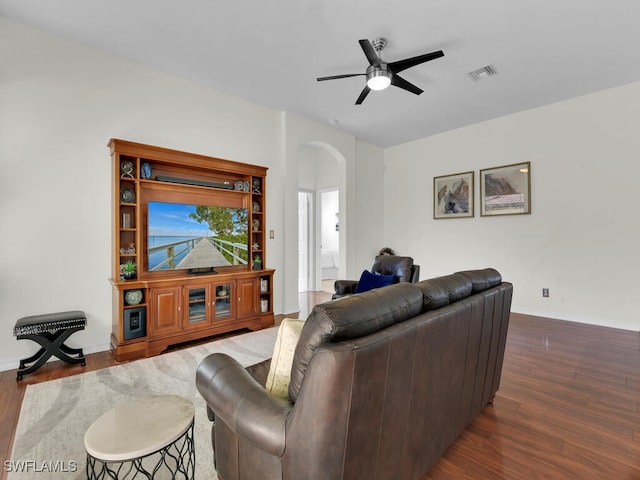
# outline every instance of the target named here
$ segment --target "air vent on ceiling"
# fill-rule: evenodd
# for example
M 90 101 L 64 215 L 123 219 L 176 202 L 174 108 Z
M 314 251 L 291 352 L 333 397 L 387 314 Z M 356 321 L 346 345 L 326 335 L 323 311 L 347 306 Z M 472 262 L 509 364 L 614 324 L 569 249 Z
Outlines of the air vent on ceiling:
M 495 75 L 498 73 L 494 65 L 488 65 L 486 66 L 471 72 L 468 74 L 473 80 L 477 81 L 485 79 Z

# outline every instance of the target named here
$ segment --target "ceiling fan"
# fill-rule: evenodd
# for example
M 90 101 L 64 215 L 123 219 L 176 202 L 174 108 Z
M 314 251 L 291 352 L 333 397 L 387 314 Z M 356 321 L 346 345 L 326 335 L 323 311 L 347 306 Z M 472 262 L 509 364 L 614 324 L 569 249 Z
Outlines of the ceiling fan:
M 422 55 L 393 62 L 388 63 L 383 60 L 380 55 L 387 43 L 387 39 L 382 37 L 378 37 L 371 42 L 365 38 L 358 41 L 369 63 L 365 73 L 359 73 L 338 75 L 322 77 L 317 78 L 317 81 L 324 81 L 351 77 L 356 76 L 366 76 L 367 81 L 365 86 L 356 101 L 356 105 L 360 106 L 371 90 L 382 90 L 391 85 L 401 88 L 417 95 L 421 94 L 423 90 L 399 76 L 398 74 L 404 70 L 422 63 L 442 57 L 444 54 L 442 50 L 436 51 Z

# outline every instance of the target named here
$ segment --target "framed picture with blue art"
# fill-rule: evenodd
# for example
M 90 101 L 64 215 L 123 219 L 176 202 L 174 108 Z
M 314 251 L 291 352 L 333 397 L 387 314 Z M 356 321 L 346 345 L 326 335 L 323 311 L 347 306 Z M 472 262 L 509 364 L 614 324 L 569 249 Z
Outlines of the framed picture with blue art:
M 480 197 L 481 205 L 480 212 L 481 216 L 531 214 L 531 165 L 529 161 L 521 163 L 480 170 Z
M 474 217 L 474 171 L 466 172 L 442 176 L 434 177 L 433 186 L 433 191 L 434 219 L 459 218 Z

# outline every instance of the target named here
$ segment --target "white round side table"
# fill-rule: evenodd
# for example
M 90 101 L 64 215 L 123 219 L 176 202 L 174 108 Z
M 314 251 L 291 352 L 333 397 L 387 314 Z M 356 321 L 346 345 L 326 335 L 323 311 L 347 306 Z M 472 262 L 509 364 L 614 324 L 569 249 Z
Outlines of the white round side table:
M 195 455 L 193 434 L 194 416 L 194 407 L 191 401 L 177 395 L 167 395 L 134 400 L 130 402 L 116 407 L 103 414 L 87 430 L 84 441 L 87 454 L 87 478 L 92 480 L 105 478 L 118 479 L 135 478 L 139 473 L 142 478 L 164 478 L 168 471 L 170 478 L 194 479 Z

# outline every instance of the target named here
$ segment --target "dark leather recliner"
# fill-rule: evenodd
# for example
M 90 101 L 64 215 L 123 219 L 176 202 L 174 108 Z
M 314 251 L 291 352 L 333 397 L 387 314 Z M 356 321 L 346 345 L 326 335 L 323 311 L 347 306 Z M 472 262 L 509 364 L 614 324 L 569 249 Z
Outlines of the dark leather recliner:
M 415 283 L 419 281 L 420 270 L 420 266 L 413 263 L 413 257 L 391 255 L 379 255 L 375 257 L 370 272 L 385 275 L 395 274 L 397 278 L 397 283 L 406 282 Z M 345 296 L 354 294 L 358 285 L 358 281 L 354 280 L 336 280 L 334 284 L 335 292 L 332 297 L 334 300 Z

